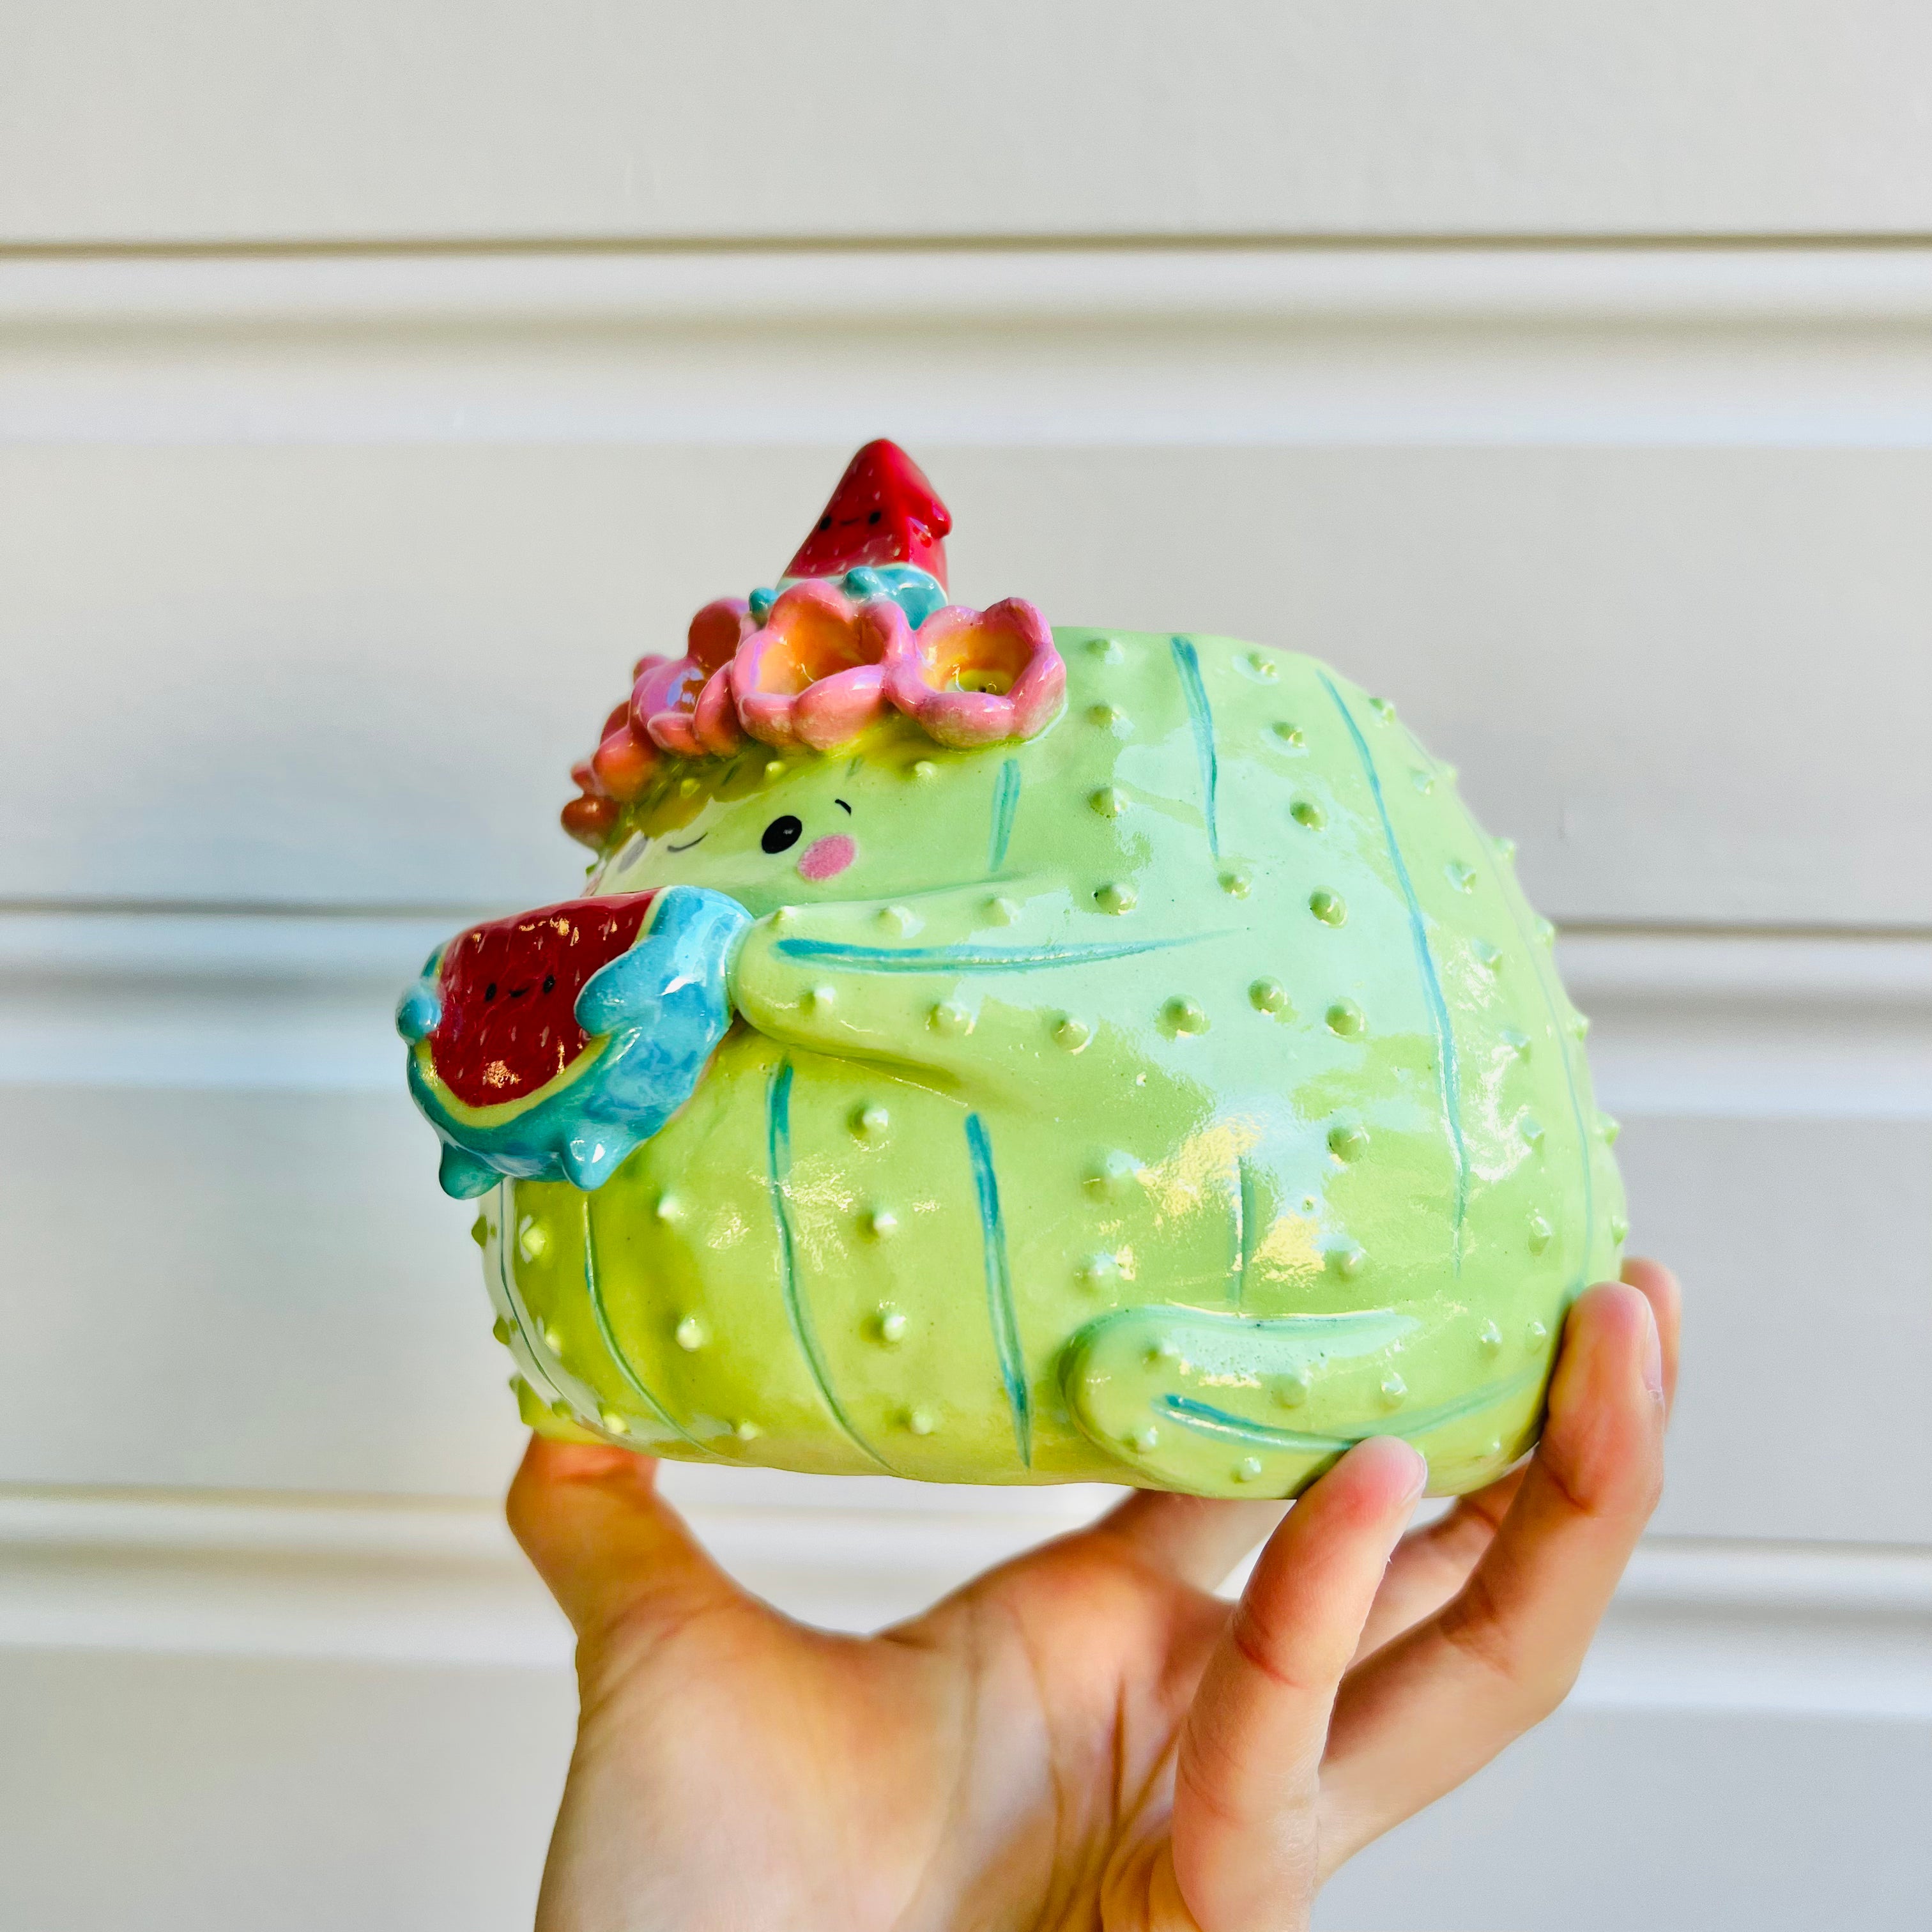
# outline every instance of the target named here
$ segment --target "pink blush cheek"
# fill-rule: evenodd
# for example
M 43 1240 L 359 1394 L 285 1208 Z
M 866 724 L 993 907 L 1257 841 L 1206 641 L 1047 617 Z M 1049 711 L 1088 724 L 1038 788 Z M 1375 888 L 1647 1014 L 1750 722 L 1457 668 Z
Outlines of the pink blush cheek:
M 830 878 L 845 870 L 856 857 L 856 842 L 848 836 L 837 835 L 820 838 L 810 845 L 798 862 L 796 870 L 802 878 L 815 882 Z

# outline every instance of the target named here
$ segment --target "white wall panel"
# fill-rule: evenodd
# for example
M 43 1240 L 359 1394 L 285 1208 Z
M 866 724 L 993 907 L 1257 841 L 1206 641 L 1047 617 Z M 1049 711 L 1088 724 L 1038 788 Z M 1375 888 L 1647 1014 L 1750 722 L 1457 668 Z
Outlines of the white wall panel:
M 1843 1120 L 1799 1121 L 1638 1118 L 1630 1123 L 1618 1150 L 1632 1198 L 1632 1239 L 1641 1251 L 1667 1256 L 1690 1286 L 1684 1378 L 1660 1531 L 1932 1544 L 1932 1120 L 1910 1125 Z
M 568 1635 L 490 1508 L 15 1492 L 0 1495 L 0 1691 L 10 1715 L 0 1784 L 0 1923 L 74 1928 L 184 1924 L 286 1928 L 526 1924 L 570 1726 Z M 1547 1924 L 1594 1928 L 1815 1924 L 1828 1902 L 1881 1932 L 1918 1924 L 1926 1873 L 1922 1846 L 1898 1830 L 1900 1803 L 1932 1773 L 1932 1557 L 1661 1539 L 1639 1555 L 1568 1709 L 1455 1798 L 1375 1847 L 1336 1882 L 1317 1922 L 1339 1932 Z M 1090 1508 L 1094 1492 L 1058 1492 L 1057 1510 L 971 1491 L 913 1513 L 884 1484 L 774 1478 L 762 1506 L 730 1500 L 744 1484 L 676 1473 L 700 1533 L 733 1570 L 796 1615 L 862 1628 L 926 1603 L 967 1574 Z
M 0 1468 L 13 1480 L 488 1493 L 506 1480 L 518 1442 L 507 1358 L 492 1344 L 466 1213 L 437 1194 L 431 1148 L 406 1096 L 55 1088 L 11 1090 L 0 1118 L 0 1213 L 10 1249 L 0 1294 L 10 1336 L 9 1400 L 0 1421 Z
M 1361 249 L 1329 254 L 827 254 L 0 264 L 1 805 L 11 826 L 0 893 L 17 898 L 526 904 L 563 890 L 572 861 L 553 827 L 563 781 L 638 650 L 674 640 L 698 601 L 778 567 L 846 446 L 884 424 L 916 441 L 957 510 L 956 579 L 969 597 L 1024 589 L 1063 618 L 1222 628 L 1317 650 L 1396 695 L 1430 742 L 1465 763 L 1478 807 L 1521 840 L 1532 889 L 1564 919 L 1871 926 L 1932 922 L 1932 878 L 1916 842 L 1932 802 L 1920 741 L 1932 712 L 1932 658 L 1916 646 L 1932 574 L 1920 534 L 1932 506 L 1932 252 L 1428 254 Z
M 574 1689 L 566 1671 L 406 1670 L 322 1662 L 269 1663 L 226 1657 L 154 1658 L 29 1651 L 0 1654 L 0 1697 L 8 1714 L 5 1748 L 0 1750 L 0 1923 L 22 1932 L 181 1932 L 213 1927 L 244 1932 L 332 1932 L 346 1924 L 373 1932 L 526 1932 L 570 1743 Z
M 233 1927 L 251 1932 L 413 1932 L 432 1925 L 504 1932 L 527 1925 L 570 1736 L 572 1687 L 565 1668 L 483 1668 L 12 1648 L 0 1652 L 0 1696 L 8 1713 L 8 1748 L 0 1754 L 0 1923 L 88 1932 L 152 1927 Z M 1581 1704 L 1561 1713 L 1460 1792 L 1372 1847 L 1334 1882 L 1316 1919 L 1324 1932 L 1493 1932 L 1498 1926 L 1560 1926 L 1580 1932 L 1855 1924 L 1864 1932 L 1918 1928 L 1931 1874 L 1922 1834 L 1902 1829 L 1904 1811 L 1932 1780 L 1932 1731 L 1921 1720 L 1702 1709 L 1610 1708 Z
M 1422 248 L 1358 245 L 1303 248 L 609 250 L 0 256 L 0 430 L 10 440 L 57 441 L 841 444 L 889 424 L 903 439 L 950 446 L 1474 444 L 1922 447 L 1932 440 L 1932 250 L 1918 246 Z
M 1571 994 L 1593 1020 L 1590 1052 L 1600 1097 L 1626 1124 L 1616 1151 L 1630 1190 L 1633 1250 L 1668 1256 L 1689 1285 L 1684 1379 L 1660 1532 L 1932 1541 L 1932 947 L 1922 942 L 1832 943 L 1680 936 L 1568 938 L 1561 954 Z
M 0 1653 L 39 1648 L 513 1670 L 562 1668 L 571 1658 L 568 1628 L 512 1545 L 496 1503 L 21 1487 L 0 1490 Z M 1580 1707 L 1932 1720 L 1932 1551 L 1654 1536 L 1638 1552 L 1573 1695 Z M 1029 1544 L 1088 1520 L 1118 1496 L 1097 1485 L 1004 1492 L 672 1466 L 659 1480 L 719 1561 L 746 1586 L 788 1613 L 830 1628 L 866 1631 L 907 1618 Z
M 401 1091 L 389 1004 L 430 942 L 475 916 L 569 892 L 582 857 L 553 828 L 565 778 L 639 651 L 674 642 L 695 604 L 776 570 L 852 445 L 882 430 L 912 445 L 956 508 L 955 582 L 971 601 L 1022 591 L 1063 621 L 1223 629 L 1319 652 L 1388 694 L 1445 756 L 1553 914 L 1630 1186 L 1633 1245 L 1676 1262 L 1689 1291 L 1686 1367 L 1666 1502 L 1563 1714 L 1343 1874 L 1322 1906 L 1323 1932 L 1918 1925 L 1932 1876 L 1918 1821 L 1932 1765 L 1932 125 L 1922 98 L 1932 28 L 1906 0 L 1540 7 L 1527 0 L 901 8 L 401 2 L 0 4 L 0 1318 L 9 1370 L 0 1465 L 0 1927 L 525 1925 L 568 1740 L 568 1634 L 502 1529 L 498 1498 L 520 1442 L 472 1248 Z M 664 1480 L 730 1568 L 800 1616 L 865 1628 L 1104 1505 L 1101 1489 L 1012 1492 L 677 1468 Z
M 1908 76 L 1932 57 L 1925 16 L 1907 0 L 1709 0 L 1540 6 L 1532 0 L 1310 0 L 1177 8 L 1150 0 L 985 0 L 955 8 L 715 0 L 702 7 L 603 0 L 406 0 L 399 4 L 195 0 L 157 10 L 126 0 L 11 1 L 0 72 L 0 237 L 39 242 L 841 236 L 1870 232 L 1932 228 L 1932 136 Z
M 1866 1932 L 1909 1932 L 1922 1925 L 1932 1863 L 1921 1836 L 1900 1826 L 1932 1785 L 1932 1732 L 1922 1724 L 1564 1712 L 1460 1792 L 1422 1814 L 1342 1870 L 1317 1906 L 1318 1932 L 1496 1932 L 1496 1928 L 1561 1928 L 1563 1932 L 1706 1932 L 1841 1925 Z
M 1222 630 L 1314 650 L 1396 700 L 1427 742 L 1461 764 L 1480 815 L 1519 838 L 1532 895 L 1558 919 L 1886 927 L 1932 922 L 1932 874 L 1920 848 L 1932 787 L 1922 742 L 1932 710 L 1932 658 L 1914 641 L 1932 595 L 1932 454 L 1913 452 L 1227 449 L 990 451 L 922 447 L 960 520 L 957 586 L 969 598 L 1024 592 L 1059 620 Z M 0 714 L 0 892 L 19 899 L 522 905 L 566 896 L 580 866 L 554 825 L 567 781 L 640 650 L 677 645 L 690 610 L 778 568 L 839 460 L 836 449 L 14 448 L 0 451 L 0 648 L 6 700 Z

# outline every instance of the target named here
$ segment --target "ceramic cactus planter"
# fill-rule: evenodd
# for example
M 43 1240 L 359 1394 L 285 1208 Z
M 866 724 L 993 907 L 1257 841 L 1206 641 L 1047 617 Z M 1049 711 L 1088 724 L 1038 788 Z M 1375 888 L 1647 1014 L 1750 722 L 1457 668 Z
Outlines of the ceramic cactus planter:
M 1609 1124 L 1594 1108 L 1577 1018 L 1509 861 L 1392 710 L 1312 660 L 1212 637 L 1048 627 L 1023 603 L 973 614 L 944 602 L 945 512 L 903 456 L 872 446 L 844 547 L 822 520 L 782 588 L 754 594 L 729 665 L 706 668 L 687 736 L 650 728 L 652 762 L 626 796 L 592 763 L 566 820 L 598 854 L 586 897 L 526 919 L 592 932 L 550 992 L 552 1037 L 520 1033 L 496 1088 L 478 1084 L 508 1023 L 477 1005 L 491 985 L 542 986 L 549 940 L 463 935 L 404 998 L 414 1088 L 445 1143 L 445 1186 L 477 1199 L 486 1273 L 532 1423 L 685 1457 L 989 1483 L 1106 1480 L 1216 1494 L 1292 1494 L 1360 1436 L 1400 1432 L 1426 1454 L 1438 1492 L 1486 1481 L 1533 1442 L 1564 1310 L 1586 1283 L 1615 1270 L 1624 1223 Z M 767 666 L 800 608 L 878 651 Z M 876 674 L 811 706 L 811 691 L 860 670 Z

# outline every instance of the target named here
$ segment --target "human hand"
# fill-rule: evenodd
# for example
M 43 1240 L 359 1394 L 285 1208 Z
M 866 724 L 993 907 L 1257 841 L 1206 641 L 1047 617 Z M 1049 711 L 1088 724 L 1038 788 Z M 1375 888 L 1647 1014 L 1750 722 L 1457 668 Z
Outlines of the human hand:
M 1663 1430 L 1676 1368 L 1679 1294 L 1666 1270 L 1640 1261 L 1580 1298 L 1568 1316 L 1541 1444 L 1520 1468 L 1405 1538 L 1424 1474 L 1421 1457 L 1398 1438 L 1370 1438 L 1346 1455 L 1292 1508 L 1139 1492 L 1094 1525 L 1004 1564 L 910 1621 L 865 1639 L 801 1628 L 736 1586 L 653 1490 L 654 1462 L 626 1450 L 533 1441 L 508 1498 L 511 1525 L 578 1632 L 580 1728 L 538 1907 L 538 1932 L 961 1932 L 961 1928 L 1100 1925 L 1107 1932 L 1294 1932 L 1326 1877 L 1361 1846 L 1462 1781 L 1561 1702 L 1661 1488 Z M 1269 1538 L 1238 1605 L 1208 1592 L 1264 1534 Z

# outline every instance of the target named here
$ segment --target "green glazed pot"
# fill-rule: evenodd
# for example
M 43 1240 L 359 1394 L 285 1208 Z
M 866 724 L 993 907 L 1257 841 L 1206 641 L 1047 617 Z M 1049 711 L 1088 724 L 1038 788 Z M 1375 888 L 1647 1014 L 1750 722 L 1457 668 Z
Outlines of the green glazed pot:
M 724 970 L 729 1025 L 685 1102 L 597 1187 L 505 1176 L 482 1196 L 476 1232 L 526 1416 L 540 1431 L 611 1438 L 669 1456 L 982 1484 L 1106 1480 L 1215 1495 L 1292 1495 L 1362 1436 L 1400 1433 L 1426 1454 L 1438 1492 L 1487 1481 L 1534 1442 L 1564 1311 L 1583 1286 L 1616 1273 L 1625 1222 L 1609 1120 L 1594 1109 L 1576 1014 L 1510 862 L 1394 712 L 1311 660 L 1223 638 L 1056 629 L 1066 692 L 1055 722 L 1025 740 L 950 749 L 893 712 L 832 753 L 746 744 L 735 756 L 662 759 L 608 832 L 591 897 L 701 886 L 748 914 Z

